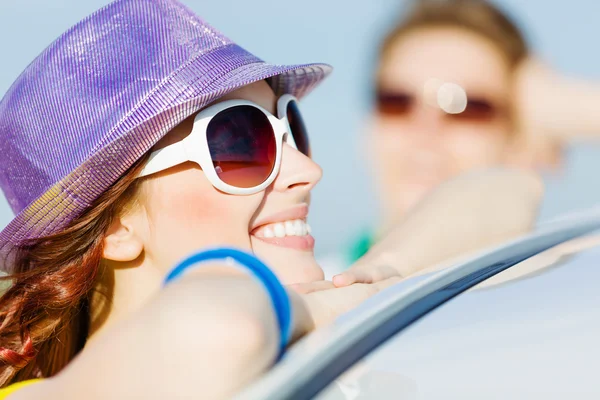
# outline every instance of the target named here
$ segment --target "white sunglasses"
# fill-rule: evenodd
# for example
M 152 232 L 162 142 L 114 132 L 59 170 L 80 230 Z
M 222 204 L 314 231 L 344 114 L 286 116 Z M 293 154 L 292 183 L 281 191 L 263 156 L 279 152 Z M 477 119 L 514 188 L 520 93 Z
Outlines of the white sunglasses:
M 229 194 L 246 195 L 257 193 L 268 187 L 276 177 L 280 169 L 283 140 L 310 158 L 310 151 L 307 133 L 302 117 L 299 111 L 297 99 L 290 95 L 283 95 L 277 102 L 277 117 L 255 103 L 244 100 L 228 100 L 209 107 L 198 113 L 195 118 L 192 131 L 185 139 L 155 151 L 151 155 L 140 176 L 144 177 L 189 161 L 197 163 L 215 188 Z

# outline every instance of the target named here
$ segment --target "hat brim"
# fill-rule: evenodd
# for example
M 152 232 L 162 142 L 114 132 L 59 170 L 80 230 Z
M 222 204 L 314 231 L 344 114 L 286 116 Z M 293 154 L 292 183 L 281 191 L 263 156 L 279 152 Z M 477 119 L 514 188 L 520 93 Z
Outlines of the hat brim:
M 266 79 L 277 95 L 290 94 L 302 99 L 333 70 L 328 64 L 310 64 L 286 66 L 257 62 L 240 66 L 216 77 L 207 85 L 205 80 L 200 83 L 186 82 L 183 90 L 181 81 L 164 85 L 160 92 L 148 97 L 127 119 L 107 135 L 101 146 L 84 162 L 71 173 L 55 184 L 41 196 L 17 215 L 0 233 L 0 270 L 10 271 L 12 250 L 32 240 L 48 236 L 58 232 L 80 215 L 142 156 L 146 153 L 164 136 L 186 118 L 228 93 L 246 85 Z M 190 63 L 186 68 L 189 75 L 194 73 L 194 64 Z

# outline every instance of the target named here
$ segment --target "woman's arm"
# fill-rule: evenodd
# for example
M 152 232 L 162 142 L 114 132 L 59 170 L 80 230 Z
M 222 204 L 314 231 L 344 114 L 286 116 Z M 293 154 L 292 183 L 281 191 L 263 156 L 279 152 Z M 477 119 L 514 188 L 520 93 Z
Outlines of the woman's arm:
M 279 331 L 269 296 L 261 284 L 249 277 L 231 273 L 223 266 L 224 274 L 219 274 L 218 269 L 212 269 L 210 274 L 187 276 L 164 289 L 158 296 L 129 319 L 99 334 L 65 370 L 55 377 L 22 389 L 9 399 L 62 399 L 151 398 L 175 399 L 180 398 L 227 398 L 255 379 L 273 364 L 278 351 Z M 314 328 L 311 316 L 299 296 L 291 293 L 294 321 L 293 331 L 296 338 Z

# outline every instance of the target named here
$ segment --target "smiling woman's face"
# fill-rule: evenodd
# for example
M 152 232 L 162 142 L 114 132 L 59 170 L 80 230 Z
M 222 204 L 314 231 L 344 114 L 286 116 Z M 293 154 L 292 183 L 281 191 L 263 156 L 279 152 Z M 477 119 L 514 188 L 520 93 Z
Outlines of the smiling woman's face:
M 314 240 L 306 231 L 306 221 L 311 190 L 321 178 L 322 173 L 318 164 L 284 142 L 280 172 L 274 182 L 264 191 L 256 194 L 243 196 L 224 194 L 213 187 L 197 164 L 189 162 L 148 177 L 143 184 L 140 202 L 145 211 L 144 248 L 144 255 L 148 261 L 166 271 L 187 255 L 204 248 L 227 245 L 253 251 L 274 270 L 283 282 L 287 284 L 312 281 L 322 279 L 323 275 L 315 260 L 313 251 Z M 237 90 L 218 100 L 242 99 L 252 101 L 276 115 L 276 97 L 268 84 L 262 81 Z M 178 126 L 159 143 L 157 147 L 163 147 L 187 136 L 191 132 L 193 121 L 191 117 Z

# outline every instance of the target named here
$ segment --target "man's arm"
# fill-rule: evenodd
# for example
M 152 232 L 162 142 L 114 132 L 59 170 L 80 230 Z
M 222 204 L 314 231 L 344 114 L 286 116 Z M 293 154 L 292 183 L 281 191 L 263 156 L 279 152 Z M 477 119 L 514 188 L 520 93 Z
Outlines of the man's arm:
M 507 240 L 530 231 L 535 223 L 539 206 L 543 193 L 543 183 L 535 173 L 517 170 L 498 169 L 474 172 L 454 179 L 442 185 L 428 196 L 362 258 L 347 271 L 334 277 L 333 282 L 335 286 L 345 286 L 357 282 L 370 283 L 396 275 L 406 277 L 439 263 Z

